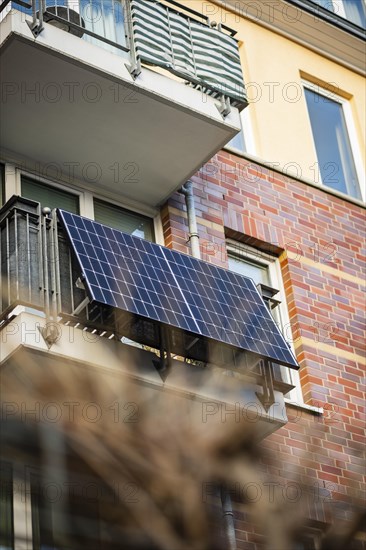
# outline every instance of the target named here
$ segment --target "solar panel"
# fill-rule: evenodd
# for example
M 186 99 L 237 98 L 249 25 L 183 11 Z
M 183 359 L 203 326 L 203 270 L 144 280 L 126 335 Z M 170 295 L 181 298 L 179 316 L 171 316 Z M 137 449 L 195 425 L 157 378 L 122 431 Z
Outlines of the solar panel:
M 240 350 L 246 350 L 293 368 L 298 368 L 298 364 L 270 314 L 252 279 L 134 236 L 129 235 L 96 222 L 62 210 L 58 210 L 60 221 L 66 231 L 85 279 L 85 283 L 90 300 L 179 330 L 184 332 Z

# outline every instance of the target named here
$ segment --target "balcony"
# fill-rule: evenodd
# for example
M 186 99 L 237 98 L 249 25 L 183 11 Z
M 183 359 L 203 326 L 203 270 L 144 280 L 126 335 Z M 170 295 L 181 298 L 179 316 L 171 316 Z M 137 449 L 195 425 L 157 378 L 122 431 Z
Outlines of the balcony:
M 224 26 L 216 26 L 200 14 L 170 0 L 169 5 L 153 1 L 131 0 L 122 4 L 116 0 L 110 0 L 98 3 L 99 11 L 91 13 L 92 4 L 82 0 L 74 5 L 46 0 L 33 5 L 26 0 L 2 1 L 1 42 L 0 50 L 3 87 L 1 144 L 3 158 L 17 161 L 31 171 L 70 183 L 76 181 L 152 206 L 161 204 L 225 144 L 237 134 L 240 128 L 239 112 L 247 105 L 237 42 L 233 36 L 234 31 Z
M 186 329 L 182 330 L 165 322 L 157 322 L 151 317 L 104 305 L 87 292 L 86 274 L 82 272 L 73 249 L 56 210 L 49 216 L 42 213 L 39 203 L 14 196 L 0 211 L 0 256 L 1 276 L 0 301 L 1 364 L 10 366 L 9 372 L 11 377 L 12 364 L 24 365 L 25 370 L 32 361 L 26 359 L 32 357 L 42 369 L 56 369 L 60 361 L 74 370 L 79 365 L 129 376 L 133 375 L 156 386 L 162 386 L 191 395 L 197 392 L 203 399 L 256 404 L 263 433 L 271 432 L 285 423 L 283 395 L 292 388 L 282 382 L 278 365 L 270 365 L 262 354 L 226 345 L 223 340 L 215 341 Z M 218 374 L 224 370 L 232 372 L 229 377 Z M 157 265 L 161 265 L 161 258 L 156 256 Z M 167 297 L 167 309 L 172 301 Z M 133 294 L 133 300 L 137 305 L 138 299 Z M 139 247 L 134 256 L 142 253 Z M 252 327 L 258 323 L 252 318 Z M 131 278 L 127 286 L 133 287 Z M 143 242 L 150 243 L 137 239 L 141 247 Z M 291 368 L 297 368 L 295 360 Z

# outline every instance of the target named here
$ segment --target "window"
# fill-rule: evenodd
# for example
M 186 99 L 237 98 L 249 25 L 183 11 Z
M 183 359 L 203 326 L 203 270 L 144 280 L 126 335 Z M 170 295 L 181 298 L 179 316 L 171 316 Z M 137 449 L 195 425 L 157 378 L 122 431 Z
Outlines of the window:
M 254 147 L 253 138 L 250 121 L 250 105 L 240 114 L 241 126 L 241 130 L 225 147 L 233 149 L 237 152 L 242 153 L 246 153 L 244 152 L 255 154 Z
M 329 96 L 329 92 L 319 90 L 315 91 L 314 86 L 305 84 L 305 95 L 318 163 L 312 167 L 315 174 L 315 181 L 319 180 L 322 184 L 355 198 L 361 199 L 360 183 L 357 172 L 354 154 L 356 150 L 356 144 L 351 142 L 349 130 L 345 114 L 345 102 L 332 95 L 332 100 Z
M 97 0 L 92 2 L 89 0 L 80 0 L 80 12 L 86 28 L 96 34 L 121 45 L 126 47 L 126 39 L 124 17 L 124 6 L 122 0 Z M 86 34 L 82 37 L 88 41 L 119 55 L 125 55 L 123 51 Z
M 242 275 L 252 278 L 256 285 L 261 284 L 280 290 L 280 283 L 278 279 L 278 270 L 276 264 L 276 259 L 260 251 L 236 243 L 236 245 L 229 245 L 229 269 Z M 285 333 L 286 323 L 282 317 L 280 308 L 276 308 L 272 312 L 277 324 L 283 333 Z M 279 299 L 278 294 L 274 297 Z
M 21 192 L 23 197 L 28 198 L 41 203 L 42 207 L 57 208 L 61 208 L 73 213 L 79 214 L 79 196 L 75 194 L 66 191 L 57 187 L 50 186 L 43 183 L 35 181 L 26 177 L 22 177 L 21 184 Z
M 127 42 L 125 26 L 125 6 L 123 0 L 82 0 L 78 1 L 72 0 L 64 0 L 57 2 L 53 0 L 46 0 L 46 6 L 50 12 L 63 19 L 69 20 L 75 24 L 84 28 L 112 42 L 114 42 L 122 46 L 127 47 Z M 122 50 L 85 33 L 73 30 L 71 33 L 82 37 L 82 39 L 97 45 L 106 50 L 129 59 L 128 54 Z M 69 32 L 67 23 L 57 22 L 51 18 L 47 20 L 48 23 Z M 31 14 L 31 9 L 27 7 L 16 4 L 16 9 L 27 14 Z M 36 0 L 36 10 L 38 11 L 39 0 Z
M 254 260 L 250 261 L 252 258 L 244 259 L 243 255 L 237 256 L 233 253 L 229 254 L 229 268 L 233 271 L 252 278 L 255 282 L 257 284 L 261 283 L 270 286 L 270 279 L 268 266 L 257 262 Z
M 29 468 L 29 491 L 31 512 L 30 516 L 32 528 L 32 550 L 99 550 L 103 549 L 116 550 L 121 548 L 121 538 L 123 534 L 121 520 L 122 516 L 114 488 L 106 484 L 104 480 L 97 476 L 75 454 L 70 454 L 64 462 L 73 468 L 53 468 L 53 474 L 40 469 Z M 134 492 L 137 488 L 134 482 L 126 482 L 129 492 L 130 502 L 137 502 Z M 59 479 L 63 479 L 61 487 Z
M 152 219 L 134 212 L 129 211 L 117 206 L 95 199 L 94 202 L 94 217 L 97 222 L 107 225 L 116 229 L 154 242 L 154 234 L 153 221 Z
M 313 2 L 326 9 L 348 20 L 359 27 L 366 28 L 366 8 L 364 0 L 313 0 Z
M 279 306 L 272 310 L 272 314 L 277 325 L 288 342 L 292 347 L 292 340 L 289 317 L 286 305 L 285 294 L 279 262 L 277 258 L 266 253 L 241 243 L 229 240 L 227 244 L 229 269 L 242 275 L 252 278 L 256 285 L 260 284 L 268 286 L 279 291 L 273 298 L 280 301 Z M 294 385 L 295 389 L 289 392 L 286 396 L 296 403 L 303 403 L 303 398 L 300 383 L 299 373 L 286 367 L 281 367 L 281 374 L 284 382 Z
M 243 154 L 246 150 L 246 146 L 244 137 L 244 133 L 243 124 L 241 124 L 241 130 L 227 145 L 228 148 L 232 148 L 239 151 Z
M 32 477 L 31 505 L 32 511 L 32 522 L 33 544 L 34 550 L 49 550 L 60 547 L 65 548 L 64 544 L 71 543 L 74 550 L 81 550 L 85 548 L 100 548 L 98 503 L 97 499 L 84 498 L 72 492 L 62 494 L 60 499 L 56 502 L 49 499 L 38 480 Z
M 14 546 L 13 508 L 13 490 L 12 469 L 10 464 L 4 462 L 0 462 L 0 550 L 12 550 Z

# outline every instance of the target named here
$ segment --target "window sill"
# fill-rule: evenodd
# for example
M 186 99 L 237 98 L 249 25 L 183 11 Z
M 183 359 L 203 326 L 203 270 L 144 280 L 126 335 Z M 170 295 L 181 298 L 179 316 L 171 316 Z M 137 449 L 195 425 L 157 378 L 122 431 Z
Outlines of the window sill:
M 231 146 L 228 144 L 223 147 L 223 149 L 228 151 L 229 152 L 236 154 L 240 156 L 244 157 L 248 154 L 245 151 L 235 147 Z
M 294 407 L 298 409 L 307 411 L 317 415 L 322 415 L 324 414 L 324 410 L 322 407 L 318 407 L 310 405 L 303 403 L 299 403 L 291 400 L 285 397 L 284 400 L 286 405 L 288 405 Z

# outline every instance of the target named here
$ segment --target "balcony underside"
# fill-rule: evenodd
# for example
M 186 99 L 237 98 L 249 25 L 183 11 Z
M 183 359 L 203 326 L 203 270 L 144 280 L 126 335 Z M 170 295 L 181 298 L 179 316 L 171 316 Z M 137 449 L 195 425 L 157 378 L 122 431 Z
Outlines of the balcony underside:
M 67 395 L 69 400 L 91 399 L 85 385 L 85 395 L 73 395 L 75 390 L 72 381 L 91 374 L 97 387 L 107 386 L 120 387 L 119 396 L 122 402 L 131 400 L 131 395 L 123 395 L 124 380 L 129 380 L 139 387 L 142 401 L 154 390 L 166 391 L 179 403 L 182 399 L 191 402 L 192 419 L 202 424 L 202 411 L 206 409 L 203 403 L 215 404 L 213 411 L 209 408 L 205 422 L 219 427 L 224 422 L 240 422 L 244 425 L 253 421 L 254 416 L 257 436 L 261 439 L 283 426 L 287 421 L 282 391 L 274 390 L 275 404 L 266 412 L 258 398 L 256 392 L 262 393 L 263 389 L 248 379 L 222 375 L 222 371 L 192 366 L 177 360 L 172 360 L 172 370 L 164 383 L 155 367 L 157 356 L 153 353 L 111 340 L 96 337 L 92 334 L 63 325 L 58 325 L 58 341 L 48 349 L 39 329 L 45 325 L 45 320 L 32 314 L 23 312 L 16 317 L 0 331 L 0 335 L 5 343 L 0 352 L 1 385 L 9 401 L 16 401 L 21 396 L 27 404 L 27 409 L 31 410 L 35 399 L 34 394 L 27 396 L 27 385 L 31 380 L 35 387 L 48 383 L 54 389 L 56 398 L 58 383 L 61 389 L 69 384 Z M 238 406 L 237 417 L 230 413 L 224 421 L 221 416 L 221 407 L 227 407 L 228 411 Z
M 127 60 L 48 24 L 35 41 L 23 14 L 12 11 L 2 23 L 1 67 L 4 97 L 1 107 L 1 144 L 5 157 L 24 159 L 25 167 L 44 176 L 55 177 L 71 184 L 78 180 L 102 191 L 112 192 L 150 206 L 157 206 L 167 198 L 239 131 L 239 112 L 234 108 L 224 121 L 217 108 L 219 101 L 174 79 L 144 67 L 141 74 L 134 82 L 125 64 Z

